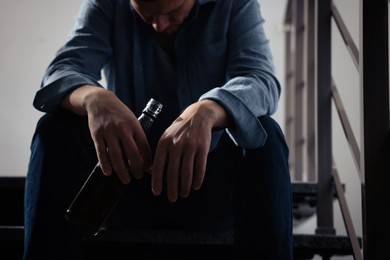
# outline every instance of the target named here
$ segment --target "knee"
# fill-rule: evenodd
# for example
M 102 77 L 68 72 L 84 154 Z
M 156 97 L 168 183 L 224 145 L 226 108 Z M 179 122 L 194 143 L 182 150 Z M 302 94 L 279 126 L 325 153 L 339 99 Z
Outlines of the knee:
M 61 110 L 54 113 L 48 114 L 44 114 L 38 121 L 35 132 L 44 134 L 56 132 L 59 133 L 66 131 L 68 131 L 73 128 L 79 129 L 80 127 L 84 127 L 83 125 L 88 123 L 86 117 L 79 116 L 73 113 L 66 111 Z
M 287 156 L 288 152 L 288 148 L 283 131 L 282 130 L 278 123 L 271 117 L 267 116 L 263 116 L 258 118 L 267 134 L 267 137 L 264 148 L 270 147 L 268 148 L 274 149 L 278 148 L 282 150 L 286 153 Z
M 262 116 L 258 118 L 261 123 L 263 127 L 266 131 L 268 135 L 274 133 L 281 134 L 283 135 L 282 131 L 279 125 L 272 117 L 268 116 Z
M 34 133 L 32 142 L 32 146 L 36 145 L 43 146 L 46 148 L 55 147 L 58 149 L 58 147 L 62 147 L 72 143 L 76 140 L 81 138 L 88 139 L 89 133 L 87 119 L 88 118 L 84 117 L 78 116 L 72 113 L 64 111 L 60 111 L 50 114 L 45 114 L 40 118 L 38 122 Z

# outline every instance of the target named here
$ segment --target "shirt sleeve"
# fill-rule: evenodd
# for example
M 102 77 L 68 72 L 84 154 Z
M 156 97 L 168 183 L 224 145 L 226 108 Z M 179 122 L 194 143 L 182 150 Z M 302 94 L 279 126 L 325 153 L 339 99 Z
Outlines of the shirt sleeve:
M 234 125 L 226 130 L 236 145 L 246 148 L 255 148 L 263 146 L 267 136 L 258 118 L 265 115 L 271 115 L 276 111 L 278 102 L 280 95 L 280 85 L 274 74 L 274 67 L 272 55 L 269 47 L 269 43 L 264 31 L 263 24 L 264 21 L 260 12 L 260 6 L 256 0 L 238 0 L 234 1 L 231 17 L 228 39 L 229 50 L 228 65 L 228 80 L 224 86 L 215 88 L 202 95 L 199 99 L 209 99 L 214 100 L 224 107 L 224 108 L 234 121 Z
M 112 49 L 110 43 L 110 35 L 112 24 L 112 19 L 113 1 L 103 0 L 84 0 L 81 6 L 73 28 L 65 45 L 60 48 L 55 57 L 48 67 L 43 78 L 40 89 L 36 94 L 33 103 L 34 107 L 43 112 L 52 112 L 56 110 L 64 97 L 71 91 L 76 88 L 83 85 L 93 85 L 102 87 L 99 83 L 101 76 L 101 71 L 112 53 Z

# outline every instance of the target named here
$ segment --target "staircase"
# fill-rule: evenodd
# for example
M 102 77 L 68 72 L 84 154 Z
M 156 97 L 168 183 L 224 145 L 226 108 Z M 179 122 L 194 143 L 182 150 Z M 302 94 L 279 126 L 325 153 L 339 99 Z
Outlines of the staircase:
M 138 259 L 151 259 L 156 257 L 166 256 L 172 259 L 187 259 L 214 258 L 233 259 L 233 236 L 232 231 L 220 232 L 199 232 L 156 230 L 147 230 L 129 233 L 121 231 L 102 230 L 97 237 L 86 237 L 84 241 L 84 248 L 91 260 L 108 259 L 120 259 L 130 252 L 132 256 L 136 255 Z M 10 256 L 9 260 L 21 259 L 23 252 L 23 239 L 24 235 L 23 222 L 23 205 L 25 177 L 0 177 L 0 205 L 2 205 L 2 212 L 0 216 L 0 253 Z M 294 259 L 312 259 L 316 254 L 326 258 L 334 255 L 352 255 L 352 249 L 348 237 L 332 235 L 294 234 Z M 293 183 L 293 209 L 294 221 L 298 223 L 304 221 L 315 214 L 316 202 L 316 183 Z
M 285 39 L 285 83 L 284 87 L 286 100 L 285 133 L 290 152 L 290 168 L 293 181 L 309 180 L 316 182 L 316 213 L 317 219 L 316 234 L 335 234 L 333 210 L 334 192 L 335 187 L 345 227 L 353 249 L 353 258 L 357 260 L 368 259 L 390 259 L 388 247 L 390 243 L 390 232 L 389 190 L 390 149 L 389 72 L 389 1 L 358 0 L 353 6 L 358 14 L 355 26 L 359 31 L 356 43 L 350 32 L 351 25 L 344 22 L 347 15 L 351 15 L 352 6 L 340 4 L 346 1 L 326 0 L 288 0 L 284 17 Z M 345 163 L 336 147 L 340 147 L 341 142 L 345 142 L 355 166 L 351 171 L 344 171 L 343 174 L 356 174 L 360 181 L 361 211 L 353 214 L 359 214 L 362 220 L 362 239 L 357 237 L 348 205 L 342 187 L 336 164 Z M 346 59 L 357 74 L 348 73 L 348 68 L 342 67 L 344 56 L 340 54 L 339 50 L 349 54 Z M 357 129 L 351 125 L 351 112 L 359 119 L 359 135 L 355 136 Z M 300 210 L 301 214 L 310 214 L 310 203 L 303 203 Z M 359 108 L 351 110 L 351 100 L 347 97 L 355 94 L 358 98 L 353 101 Z M 358 84 L 349 79 L 358 75 Z M 344 12 L 340 12 L 339 7 L 344 5 Z M 342 138 L 338 139 L 340 133 Z

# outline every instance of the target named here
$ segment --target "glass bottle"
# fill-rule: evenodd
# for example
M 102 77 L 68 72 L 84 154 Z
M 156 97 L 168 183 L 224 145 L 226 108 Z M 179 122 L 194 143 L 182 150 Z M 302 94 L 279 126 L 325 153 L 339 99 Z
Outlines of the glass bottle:
M 78 193 L 69 207 L 65 214 L 65 218 L 75 225 L 87 231 L 97 235 L 104 223 L 116 205 L 119 199 L 125 190 L 127 186 L 120 181 L 116 173 L 114 172 L 109 176 L 104 175 L 99 163 L 98 163 L 93 170 Z M 154 99 L 150 99 L 139 118 L 138 119 L 145 133 L 149 130 L 162 108 L 162 104 Z

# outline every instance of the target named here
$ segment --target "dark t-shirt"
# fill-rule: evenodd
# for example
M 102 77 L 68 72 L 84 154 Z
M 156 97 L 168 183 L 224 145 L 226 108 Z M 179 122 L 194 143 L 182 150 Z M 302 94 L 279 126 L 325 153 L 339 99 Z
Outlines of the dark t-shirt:
M 156 34 L 156 47 L 154 53 L 154 64 L 155 82 L 151 82 L 153 85 L 153 98 L 157 100 L 163 104 L 163 109 L 154 123 L 148 135 L 148 136 L 152 151 L 154 152 L 159 139 L 166 128 L 170 126 L 173 121 L 179 116 L 180 112 L 178 105 L 177 84 L 177 78 L 176 63 L 174 51 L 174 35 L 167 36 L 163 36 Z

